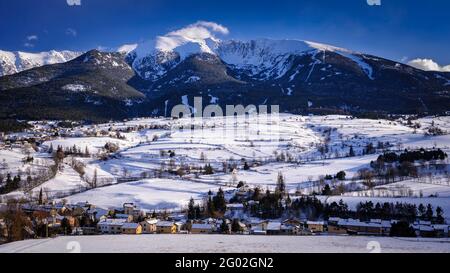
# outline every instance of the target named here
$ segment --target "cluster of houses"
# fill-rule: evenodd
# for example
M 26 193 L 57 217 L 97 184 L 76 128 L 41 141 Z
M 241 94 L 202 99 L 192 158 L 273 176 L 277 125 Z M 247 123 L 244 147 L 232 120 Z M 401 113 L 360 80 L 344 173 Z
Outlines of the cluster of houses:
M 330 218 L 326 221 L 312 221 L 293 219 L 289 219 L 282 221 L 264 220 L 256 218 L 250 218 L 243 220 L 237 220 L 238 231 L 233 233 L 256 235 L 315 235 L 319 234 L 330 235 L 356 235 L 379 236 L 389 236 L 390 234 L 392 225 L 398 221 L 395 220 L 390 221 L 378 219 L 372 219 L 369 221 L 361 221 L 357 219 L 352 219 Z M 165 220 L 160 220 L 151 218 L 138 222 L 133 222 L 131 216 L 127 219 L 121 216 L 119 219 L 106 219 L 98 223 L 98 229 L 100 233 L 105 234 L 177 234 L 181 233 L 200 234 L 231 233 L 232 220 L 226 219 L 208 219 L 196 221 L 187 221 L 181 216 L 170 216 Z M 416 235 L 422 237 L 449 237 L 449 225 L 436 225 L 426 221 L 418 221 L 411 225 L 416 232 Z M 225 221 L 228 228 L 224 233 L 223 226 L 223 221 Z
M 131 203 L 124 204 L 122 208 L 110 211 L 99 209 L 88 203 L 81 203 L 74 205 L 53 204 L 45 205 L 23 205 L 22 209 L 34 221 L 44 222 L 49 230 L 60 231 L 52 234 L 64 234 L 61 227 L 63 221 L 71 227 L 71 235 L 122 234 L 134 235 L 143 234 L 212 234 L 216 233 L 258 235 L 351 235 L 390 236 L 391 226 L 397 222 L 378 219 L 372 219 L 368 221 L 361 221 L 357 219 L 344 219 L 333 217 L 325 221 L 312 221 L 296 219 L 276 220 L 265 220 L 257 218 L 242 217 L 242 207 L 235 204 L 229 205 L 225 219 L 187 220 L 186 215 L 177 213 L 161 215 L 145 213 Z M 410 225 L 414 228 L 417 236 L 424 237 L 449 237 L 449 225 L 436 225 L 426 221 L 418 221 Z M 6 229 L 4 223 L 0 218 L 0 237 L 6 237 Z M 88 218 L 82 221 L 90 224 L 81 224 L 80 217 Z

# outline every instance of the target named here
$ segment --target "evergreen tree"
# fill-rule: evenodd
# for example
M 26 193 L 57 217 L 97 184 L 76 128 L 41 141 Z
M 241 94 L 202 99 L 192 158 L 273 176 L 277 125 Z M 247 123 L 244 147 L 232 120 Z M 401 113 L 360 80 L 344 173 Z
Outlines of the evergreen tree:
M 55 159 L 55 161 L 58 165 L 63 161 L 65 157 L 65 153 L 62 147 L 63 146 L 58 146 L 54 159 Z
M 43 204 L 43 192 L 42 187 L 39 192 L 38 204 L 41 205 Z
M 225 195 L 222 189 L 223 188 L 219 188 L 219 190 L 217 194 L 213 199 L 213 203 L 214 207 L 217 211 L 224 212 L 225 212 L 226 208 L 226 204 Z
M 254 190 L 252 198 L 252 200 L 257 201 L 259 201 L 261 198 L 261 191 L 259 187 L 256 187 Z
M 93 188 L 97 188 L 98 182 L 98 178 L 97 169 L 95 169 L 94 172 L 94 176 L 92 182 L 92 186 Z
M 191 198 L 188 205 L 188 219 L 191 220 L 196 219 L 195 203 L 193 198 Z
M 277 181 L 276 189 L 276 193 L 283 194 L 285 192 L 286 188 L 285 180 L 283 175 L 280 171 L 278 174 Z
M 322 195 L 328 196 L 332 195 L 332 192 L 330 186 L 327 184 L 326 184 L 322 191 Z
M 250 171 L 250 167 L 246 161 L 244 164 L 244 170 L 248 171 L 249 169 Z
M 210 164 L 206 164 L 208 165 L 205 165 L 204 170 L 204 174 L 206 175 L 210 175 L 214 174 L 214 171 L 211 165 Z
M 8 193 L 12 191 L 13 189 L 13 181 L 11 177 L 11 175 L 9 172 L 7 175 L 7 178 L 5 182 L 4 193 Z
M 434 214 L 432 205 L 430 204 L 427 205 L 426 215 L 426 219 L 429 221 L 431 221 L 433 218 L 433 214 Z
M 151 218 L 155 219 L 156 217 L 157 219 L 157 215 L 155 209 L 152 213 Z
M 419 216 L 420 217 L 423 219 L 425 218 L 426 209 L 424 205 L 422 204 L 420 204 L 418 208 Z
M 349 157 L 354 157 L 355 155 L 354 149 L 353 146 L 350 146 L 349 155 Z
M 215 211 L 214 203 L 212 199 L 212 196 L 210 195 L 208 196 L 207 205 L 207 211 L 210 217 L 214 217 Z
M 346 176 L 346 175 L 345 171 L 341 171 L 336 174 L 336 178 L 341 181 L 345 180 Z
M 390 235 L 392 237 L 416 237 L 415 231 L 414 230 L 407 221 L 400 221 L 400 222 L 394 223 L 391 228 Z
M 195 208 L 195 218 L 193 219 L 197 219 L 201 218 L 202 212 L 201 214 L 201 209 L 199 205 L 196 205 Z
M 439 224 L 444 224 L 445 222 L 443 215 L 443 209 L 441 207 L 437 207 L 436 210 L 436 222 Z

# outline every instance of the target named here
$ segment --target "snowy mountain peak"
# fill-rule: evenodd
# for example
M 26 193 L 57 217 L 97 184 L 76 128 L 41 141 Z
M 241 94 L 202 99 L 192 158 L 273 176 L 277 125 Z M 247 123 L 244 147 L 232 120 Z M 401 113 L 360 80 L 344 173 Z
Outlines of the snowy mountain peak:
M 62 63 L 67 62 L 81 55 L 81 52 L 63 51 L 59 51 L 53 50 L 46 52 L 32 53 L 16 51 L 17 52 L 1 51 L 0 49 L 0 76 L 11 75 L 22 71 L 41 66 L 51 64 Z
M 324 44 L 307 41 L 283 39 L 285 40 L 262 39 L 245 41 L 233 40 L 227 40 L 223 41 L 206 32 L 196 32 L 181 30 L 159 37 L 155 40 L 140 44 L 130 54 L 133 60 L 133 67 L 140 76 L 147 80 L 156 81 L 162 77 L 171 69 L 191 55 L 200 54 L 209 54 L 217 56 L 228 65 L 243 71 L 251 77 L 258 77 L 263 80 L 269 78 L 280 78 L 291 68 L 291 57 L 309 54 L 313 56 L 320 52 L 332 52 L 343 56 L 358 65 L 368 78 L 373 79 L 371 66 L 364 62 L 364 57 L 359 53 L 346 49 Z

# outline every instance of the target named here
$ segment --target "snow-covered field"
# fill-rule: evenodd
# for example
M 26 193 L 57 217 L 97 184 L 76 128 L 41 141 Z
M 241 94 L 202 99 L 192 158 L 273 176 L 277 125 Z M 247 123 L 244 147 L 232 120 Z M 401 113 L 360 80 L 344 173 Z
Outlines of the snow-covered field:
M 450 253 L 450 239 L 413 239 L 378 237 L 321 236 L 251 236 L 201 235 L 125 235 L 109 236 L 103 235 L 101 236 L 77 237 L 60 237 L 53 239 L 32 240 L 17 242 L 0 246 L 0 253 L 97 253 L 372 253 Z
M 71 203 L 85 202 L 88 201 L 96 204 L 96 206 L 103 208 L 119 208 L 125 203 L 131 202 L 137 205 L 141 209 L 148 211 L 154 210 L 175 209 L 179 209 L 186 206 L 191 197 L 198 201 L 202 201 L 206 193 L 210 190 L 216 192 L 220 186 L 202 183 L 198 183 L 182 180 L 160 179 L 149 179 L 140 181 L 121 184 L 96 189 L 92 190 L 66 198 Z
M 299 189 L 306 193 L 311 190 L 312 182 L 328 174 L 332 175 L 345 170 L 349 184 L 360 169 L 368 168 L 371 161 L 376 159 L 381 151 L 373 155 L 363 155 L 363 150 L 369 142 L 376 147 L 378 142 L 389 143 L 389 149 L 395 150 L 438 147 L 450 153 L 450 134 L 432 137 L 424 135 L 430 126 L 434 125 L 450 133 L 450 117 L 423 118 L 412 122 L 422 124 L 419 129 L 408 127 L 406 121 L 400 119 L 395 121 L 358 119 L 346 116 L 301 116 L 281 114 L 277 118 L 265 115 L 260 116 L 199 119 L 185 119 L 173 120 L 162 118 L 143 118 L 129 121 L 77 127 L 69 132 L 73 137 L 51 139 L 45 142 L 38 152 L 18 148 L 0 150 L 0 174 L 20 173 L 24 176 L 52 163 L 51 156 L 45 151 L 51 144 L 55 150 L 58 145 L 69 148 L 75 145 L 83 152 L 88 149 L 92 157 L 75 159 L 85 165 L 83 178 L 70 165 L 70 158 L 65 160 L 64 168 L 57 173 L 56 177 L 32 190 L 35 195 L 43 188 L 48 192 L 69 192 L 86 187 L 86 181 L 93 179 L 95 172 L 99 180 L 107 180 L 109 186 L 95 189 L 67 197 L 70 202 L 88 201 L 102 208 L 119 207 L 125 202 L 134 202 L 144 209 L 176 209 L 184 206 L 190 197 L 200 201 L 208 191 L 233 185 L 238 181 L 243 181 L 252 186 L 264 188 L 274 188 L 279 171 L 284 175 L 288 190 L 292 193 Z M 375 200 L 421 203 L 429 202 L 443 207 L 446 217 L 450 219 L 450 188 L 446 174 L 440 173 L 439 184 L 424 183 L 414 180 L 400 182 L 375 189 L 376 196 L 386 196 Z M 210 163 L 215 169 L 214 175 L 189 175 L 182 180 L 174 176 L 169 179 L 144 179 L 144 177 L 155 177 L 160 170 L 170 165 L 176 168 L 183 165 L 192 168 L 202 167 Z M 109 142 L 117 144 L 120 150 L 106 161 L 98 158 L 97 153 L 104 153 L 104 145 Z M 424 196 L 437 195 L 438 198 L 421 198 L 393 199 L 390 194 L 397 191 L 411 190 L 413 196 Z M 353 203 L 362 198 L 371 199 L 371 192 L 357 192 L 341 198 Z M 234 174 L 222 172 L 225 164 L 235 164 L 237 169 Z M 116 184 L 120 179 L 133 177 L 135 182 Z M 35 160 L 30 163 L 22 163 L 28 152 Z M 246 171 L 242 168 L 244 161 L 256 164 Z M 351 147 L 355 150 L 355 157 L 347 157 Z M 91 135 L 100 134 L 99 138 L 82 136 L 87 132 Z M 327 152 L 319 151 L 326 142 Z M 120 138 L 116 137 L 115 130 L 120 130 Z M 46 125 L 36 125 L 38 129 L 43 129 Z M 21 195 L 15 191 L 14 196 Z

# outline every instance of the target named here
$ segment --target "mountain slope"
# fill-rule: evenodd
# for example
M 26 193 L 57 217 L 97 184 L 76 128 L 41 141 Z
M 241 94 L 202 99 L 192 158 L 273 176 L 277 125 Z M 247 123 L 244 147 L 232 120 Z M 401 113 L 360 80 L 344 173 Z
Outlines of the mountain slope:
M 176 47 L 170 50 L 149 49 L 149 43 L 129 54 L 129 62 L 141 77 L 139 88 L 149 96 L 159 98 L 159 113 L 166 113 L 166 104 L 170 107 L 180 103 L 182 97 L 188 96 L 192 104 L 192 96 L 202 96 L 206 102 L 214 101 L 220 104 L 279 104 L 283 111 L 306 113 L 311 111 L 352 112 L 364 112 L 371 111 L 391 113 L 441 113 L 449 110 L 450 77 L 448 73 L 427 72 L 385 59 L 336 47 L 312 42 L 292 40 L 272 40 L 264 39 L 245 42 L 208 40 L 199 43 L 195 41 L 183 43 L 181 49 Z M 192 60 L 197 60 L 196 65 L 192 65 Z M 150 50 L 146 56 L 144 49 Z M 208 72 L 205 76 L 205 66 Z
M 133 111 L 128 108 L 134 103 L 138 103 L 144 99 L 144 95 L 126 83 L 136 75 L 124 60 L 124 55 L 117 53 L 105 53 L 93 50 L 67 63 L 45 66 L 29 70 L 16 74 L 0 78 L 0 102 L 2 109 L 0 114 L 4 117 L 15 116 L 28 119 L 50 118 L 55 119 L 98 119 L 121 118 L 130 115 Z
M 6 108 L 1 111 L 1 117 L 17 117 L 29 119 L 50 118 L 104 119 L 154 115 L 169 115 L 173 106 L 180 104 L 193 106 L 193 96 L 202 97 L 204 106 L 211 103 L 223 106 L 240 104 L 247 105 L 279 105 L 281 111 L 296 113 L 366 113 L 439 114 L 450 110 L 450 73 L 428 72 L 379 57 L 322 44 L 304 41 L 282 40 L 221 41 L 209 38 L 204 40 L 183 40 L 173 43 L 168 41 L 150 42 L 128 47 L 120 53 L 111 53 L 91 51 L 67 63 L 43 66 L 5 77 L 0 77 L 0 103 Z M 52 110 L 43 112 L 32 106 L 37 104 L 42 109 Z

